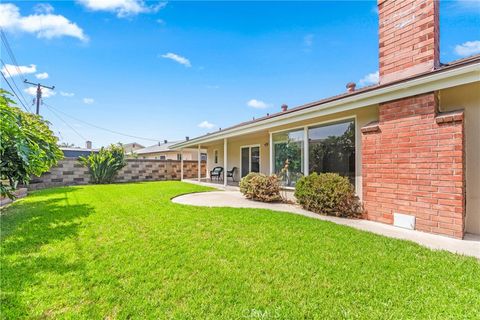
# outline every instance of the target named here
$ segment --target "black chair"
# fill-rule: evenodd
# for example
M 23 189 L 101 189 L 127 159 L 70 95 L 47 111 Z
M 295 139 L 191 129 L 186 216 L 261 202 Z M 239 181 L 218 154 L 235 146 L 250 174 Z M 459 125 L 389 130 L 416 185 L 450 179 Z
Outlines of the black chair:
M 213 170 L 210 171 L 210 180 L 212 180 L 215 176 L 219 181 L 220 177 L 223 177 L 223 168 L 221 167 L 214 167 Z
M 232 170 L 228 171 L 227 169 L 226 173 L 227 171 L 227 179 L 230 178 L 232 178 L 233 182 L 235 182 L 235 173 L 237 169 L 237 167 L 233 167 Z

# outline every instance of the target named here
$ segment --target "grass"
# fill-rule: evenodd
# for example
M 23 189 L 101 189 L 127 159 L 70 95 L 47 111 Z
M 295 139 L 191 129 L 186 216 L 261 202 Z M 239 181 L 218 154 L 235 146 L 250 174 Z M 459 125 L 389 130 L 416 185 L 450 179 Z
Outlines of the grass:
M 399 319 L 425 318 L 432 319 L 478 319 L 480 312 L 480 263 L 475 259 L 427 249 L 409 242 L 387 238 L 322 221 L 295 215 L 257 209 L 211 208 L 192 207 L 171 203 L 170 198 L 178 194 L 207 190 L 203 187 L 177 182 L 149 183 L 87 186 L 50 189 L 37 192 L 7 208 L 1 217 L 1 317 L 6 319 L 39 318 L 112 319 L 116 318 L 161 319 Z

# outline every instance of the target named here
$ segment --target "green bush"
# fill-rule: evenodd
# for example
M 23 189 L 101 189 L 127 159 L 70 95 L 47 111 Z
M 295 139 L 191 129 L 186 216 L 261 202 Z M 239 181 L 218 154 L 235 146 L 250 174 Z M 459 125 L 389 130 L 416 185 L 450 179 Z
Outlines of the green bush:
M 18 183 L 24 184 L 28 184 L 32 175 L 40 176 L 42 173 L 46 172 L 60 160 L 64 155 L 57 145 L 58 140 L 49 127 L 49 123 L 40 116 L 24 112 L 15 106 L 15 102 L 10 99 L 11 94 L 0 88 L 0 195 L 3 197 L 15 198 L 13 192 L 16 188 Z
M 323 173 L 321 174 L 313 173 L 308 176 L 303 177 L 297 182 L 294 194 L 299 204 L 306 209 L 320 214 L 331 215 L 341 217 L 355 217 L 362 214 L 362 206 L 357 196 L 356 197 L 354 187 L 347 178 L 334 173 Z
M 105 184 L 113 182 L 118 172 L 126 165 L 124 149 L 119 145 L 112 145 L 107 148 L 102 147 L 98 153 L 93 153 L 86 157 L 79 157 L 79 161 L 83 164 L 88 167 L 91 178 L 91 183 L 98 184 Z
M 258 201 L 267 202 L 274 202 L 283 200 L 280 194 L 280 185 L 276 175 L 268 176 L 258 173 L 250 173 L 240 180 L 240 191 L 246 198 Z

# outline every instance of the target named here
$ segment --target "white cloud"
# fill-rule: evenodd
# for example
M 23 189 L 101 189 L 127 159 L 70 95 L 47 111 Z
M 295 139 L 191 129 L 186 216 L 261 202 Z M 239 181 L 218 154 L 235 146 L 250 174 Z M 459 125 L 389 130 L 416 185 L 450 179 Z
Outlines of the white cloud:
M 43 14 L 49 14 L 53 12 L 54 12 L 54 10 L 53 6 L 47 3 L 40 3 L 34 6 L 34 10 L 36 13 Z
M 93 98 L 83 98 L 83 102 L 86 104 L 93 104 L 95 102 Z
M 207 85 L 206 88 L 209 89 L 218 89 L 221 87 L 218 85 Z
M 42 79 L 47 79 L 49 76 L 47 72 L 42 72 L 44 73 L 39 73 L 34 76 L 38 79 L 44 80 Z
M 361 86 L 371 85 L 374 84 L 378 84 L 379 80 L 379 73 L 377 70 L 376 72 L 368 74 L 358 81 Z
M 252 99 L 247 102 L 247 104 L 248 106 L 259 109 L 264 109 L 269 107 L 271 106 L 263 101 L 255 99 Z
M 478 41 L 467 41 L 460 45 L 456 45 L 454 50 L 457 55 L 465 57 L 479 53 L 480 53 L 480 41 L 476 40 Z
M 309 34 L 305 35 L 303 40 L 304 40 L 303 42 L 306 47 L 311 47 L 313 44 L 314 38 L 314 34 Z
M 79 3 L 83 5 L 90 10 L 95 11 L 104 11 L 116 13 L 117 17 L 122 18 L 126 17 L 133 16 L 143 13 L 153 13 L 157 12 L 161 9 L 166 6 L 167 2 L 159 2 L 155 5 L 147 6 L 144 0 L 78 0 Z
M 5 65 L 1 70 L 1 71 L 7 78 L 9 77 L 13 77 L 18 75 L 35 73 L 37 71 L 36 66 L 37 65 L 32 64 L 29 66 L 17 66 L 9 64 L 5 64 Z
M 207 129 L 211 129 L 211 128 L 215 127 L 215 124 L 213 124 L 207 121 L 204 121 L 199 124 L 198 123 L 198 127 Z
M 42 88 L 42 98 L 48 98 L 56 95 L 56 92 L 50 89 L 46 88 Z M 37 91 L 37 87 L 33 86 L 32 86 L 25 89 L 23 91 L 30 95 L 36 97 Z
M 84 33 L 82 29 L 72 22 L 63 16 L 52 14 L 53 7 L 43 6 L 34 14 L 26 16 L 21 16 L 19 8 L 13 4 L 0 4 L 0 27 L 12 31 L 18 31 L 35 34 L 39 38 L 43 38 L 50 39 L 65 36 L 77 38 L 83 41 L 88 41 L 88 37 Z
M 160 56 L 163 58 L 170 59 L 176 62 L 185 66 L 186 67 L 191 67 L 191 65 L 190 61 L 186 58 L 182 56 L 172 53 L 167 53 Z
M 74 93 L 72 93 L 60 91 L 60 95 L 66 97 L 73 97 L 74 95 Z

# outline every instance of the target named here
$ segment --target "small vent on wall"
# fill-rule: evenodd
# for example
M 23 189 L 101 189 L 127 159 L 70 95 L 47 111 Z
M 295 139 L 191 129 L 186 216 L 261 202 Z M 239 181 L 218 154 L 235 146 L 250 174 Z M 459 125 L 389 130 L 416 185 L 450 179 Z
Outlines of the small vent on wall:
M 404 214 L 398 213 L 394 213 L 394 226 L 395 226 L 407 229 L 414 230 L 415 228 L 415 217 L 411 215 Z

